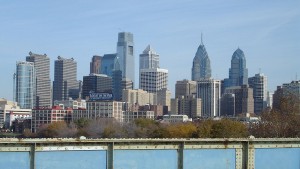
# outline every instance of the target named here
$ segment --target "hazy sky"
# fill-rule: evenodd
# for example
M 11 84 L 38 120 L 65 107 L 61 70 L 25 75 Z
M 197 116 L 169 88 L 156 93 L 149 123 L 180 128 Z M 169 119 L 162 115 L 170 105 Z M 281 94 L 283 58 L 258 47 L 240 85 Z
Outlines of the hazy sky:
M 203 32 L 203 41 L 211 61 L 213 78 L 222 79 L 227 78 L 232 54 L 239 47 L 244 51 L 250 76 L 254 76 L 259 70 L 267 76 L 269 90 L 274 91 L 277 85 L 290 82 L 296 79 L 296 73 L 300 77 L 299 65 L 300 61 L 300 0 L 215 0 L 158 0 L 154 1 L 134 0 L 119 1 L 113 0 L 109 1 L 89 0 L 34 0 L 20 1 L 12 0 L 8 1 L 0 0 L 0 52 L 1 60 L 0 65 L 1 69 L 0 73 L 1 81 L 0 96 L 11 100 L 13 96 L 13 74 L 16 68 L 16 61 L 24 61 L 29 52 L 41 54 L 47 53 L 51 60 L 51 78 L 53 82 L 54 62 L 58 55 L 69 58 L 73 57 L 78 62 L 78 80 L 82 80 L 82 77 L 89 74 L 89 64 L 93 55 L 100 55 L 116 52 L 117 36 L 120 31 L 132 32 L 134 36 L 135 50 L 136 83 L 138 79 L 138 66 L 139 56 L 149 43 L 160 56 L 160 66 L 169 70 L 169 87 L 173 95 L 176 80 L 191 79 L 192 60 L 201 41 L 201 32 Z

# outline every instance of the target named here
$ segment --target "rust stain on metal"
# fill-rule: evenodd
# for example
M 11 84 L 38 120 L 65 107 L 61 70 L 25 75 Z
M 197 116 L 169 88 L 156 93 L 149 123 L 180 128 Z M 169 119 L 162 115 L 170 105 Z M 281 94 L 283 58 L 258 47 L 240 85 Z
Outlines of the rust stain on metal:
M 223 143 L 225 147 L 226 150 L 228 148 L 229 140 L 227 139 L 225 139 Z

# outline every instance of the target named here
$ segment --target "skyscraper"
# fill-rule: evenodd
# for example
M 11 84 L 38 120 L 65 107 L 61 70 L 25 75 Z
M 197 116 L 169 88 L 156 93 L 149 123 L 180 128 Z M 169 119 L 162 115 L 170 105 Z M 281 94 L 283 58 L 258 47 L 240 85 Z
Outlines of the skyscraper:
M 254 113 L 258 114 L 262 112 L 265 108 L 267 108 L 268 95 L 267 86 L 267 77 L 260 73 L 259 74 L 255 74 L 255 76 L 248 79 L 249 86 L 252 88 L 253 88 L 254 108 Z
M 90 63 L 90 74 L 100 74 L 101 72 L 101 63 L 102 57 L 100 56 L 95 55 L 92 57 L 92 61 Z
M 231 67 L 229 70 L 229 82 L 228 87 L 233 86 L 242 86 L 240 85 L 248 84 L 248 70 L 246 67 L 246 59 L 244 53 L 241 49 L 238 48 L 233 54 L 232 56 L 231 63 Z
M 36 76 L 35 72 L 34 63 L 32 62 L 17 62 L 16 67 L 16 73 L 14 78 L 15 88 L 15 100 L 22 109 L 32 109 L 35 107 L 36 91 Z
M 125 78 L 132 80 L 134 83 L 135 77 L 135 72 L 134 51 L 134 47 L 133 34 L 128 32 L 122 32 L 118 34 L 117 51 L 117 57 L 119 58 L 120 64 L 120 70 L 122 71 L 122 75 L 124 79 Z
M 199 80 L 197 84 L 197 98 L 201 98 L 202 102 L 202 116 L 207 117 L 211 117 L 220 116 L 220 102 L 221 84 L 220 80 L 208 79 L 201 79 L 203 80 Z
M 36 77 L 36 99 L 35 107 L 51 107 L 52 103 L 51 102 L 51 89 L 50 70 L 50 60 L 47 56 L 46 54 L 40 55 L 42 54 L 35 54 L 31 52 L 29 52 L 29 56 L 26 57 L 26 61 L 29 62 L 33 62 L 34 64 L 35 71 Z
M 202 39 L 202 34 L 201 36 L 201 43 L 198 48 L 194 58 L 193 60 L 192 75 L 192 79 L 193 81 L 197 81 L 201 79 L 210 79 L 211 77 L 211 71 L 210 60 L 207 53 L 204 45 Z
M 159 56 L 150 45 L 148 45 L 145 50 L 144 50 L 142 54 L 140 54 L 140 67 L 138 68 L 143 69 L 150 69 L 159 68 Z
M 104 54 L 103 58 L 102 56 L 101 65 L 101 73 L 99 74 L 104 74 L 110 76 L 111 78 L 112 74 L 112 71 L 113 73 L 115 61 L 117 54 Z
M 64 100 L 68 100 L 71 95 L 74 95 L 74 92 L 78 91 L 79 94 L 79 84 L 77 80 L 77 63 L 73 58 L 69 59 L 58 56 L 58 58 L 55 62 L 55 68 L 53 86 L 53 101 L 57 100 L 59 101 Z M 76 99 L 78 98 L 74 98 L 72 99 Z

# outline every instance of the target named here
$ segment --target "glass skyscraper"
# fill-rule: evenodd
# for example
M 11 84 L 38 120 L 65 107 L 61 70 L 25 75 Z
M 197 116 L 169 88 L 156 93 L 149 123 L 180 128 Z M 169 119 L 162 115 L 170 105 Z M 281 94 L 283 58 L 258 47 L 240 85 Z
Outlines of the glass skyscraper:
M 118 34 L 117 51 L 117 57 L 119 58 L 120 64 L 120 69 L 122 72 L 123 79 L 124 78 L 129 79 L 134 82 L 135 80 L 135 75 L 134 48 L 133 34 L 128 32 L 122 32 Z
M 17 62 L 16 67 L 16 73 L 14 78 L 15 88 L 15 100 L 22 109 L 32 109 L 35 107 L 36 87 L 35 83 L 36 81 L 36 76 L 35 72 L 34 63 L 32 62 Z
M 231 63 L 231 67 L 229 70 L 229 74 L 228 87 L 233 86 L 239 86 L 243 85 L 248 84 L 248 70 L 246 67 L 246 59 L 244 53 L 241 49 L 238 48 L 233 54 L 232 56 Z
M 35 106 L 38 107 L 51 107 L 52 103 L 51 102 L 51 89 L 50 70 L 50 60 L 47 56 L 46 54 L 40 55 L 42 54 L 35 54 L 31 52 L 29 52 L 29 56 L 26 57 L 26 61 L 29 62 L 33 62 L 34 64 L 36 75 L 36 101 Z
M 207 53 L 201 37 L 201 43 L 197 50 L 197 51 L 193 60 L 192 75 L 192 79 L 193 81 L 197 81 L 201 79 L 210 79 L 211 77 L 211 70 L 210 61 L 209 57 Z
M 103 58 L 102 56 L 101 65 L 101 70 L 100 74 L 104 74 L 111 77 L 112 75 L 112 71 L 113 73 L 115 60 L 117 54 L 104 54 Z

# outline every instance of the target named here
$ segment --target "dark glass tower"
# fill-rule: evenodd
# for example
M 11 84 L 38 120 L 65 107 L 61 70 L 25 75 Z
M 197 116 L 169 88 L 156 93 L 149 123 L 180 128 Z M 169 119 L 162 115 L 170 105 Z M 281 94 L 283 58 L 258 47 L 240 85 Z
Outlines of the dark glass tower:
M 210 60 L 207 53 L 204 45 L 202 39 L 202 35 L 201 38 L 201 42 L 200 46 L 199 46 L 197 51 L 193 60 L 192 75 L 192 79 L 193 81 L 197 81 L 201 79 L 210 79 L 211 77 L 211 71 Z
M 112 89 L 114 100 L 120 101 L 122 98 L 122 89 L 123 91 L 122 84 L 122 71 L 120 69 L 120 64 L 118 58 L 116 58 L 115 66 L 114 66 L 115 68 L 112 73 Z
M 244 53 L 241 49 L 238 48 L 233 54 L 232 56 L 231 63 L 231 67 L 229 70 L 229 86 L 236 86 L 247 85 L 248 83 L 248 70 L 246 67 L 246 61 Z

